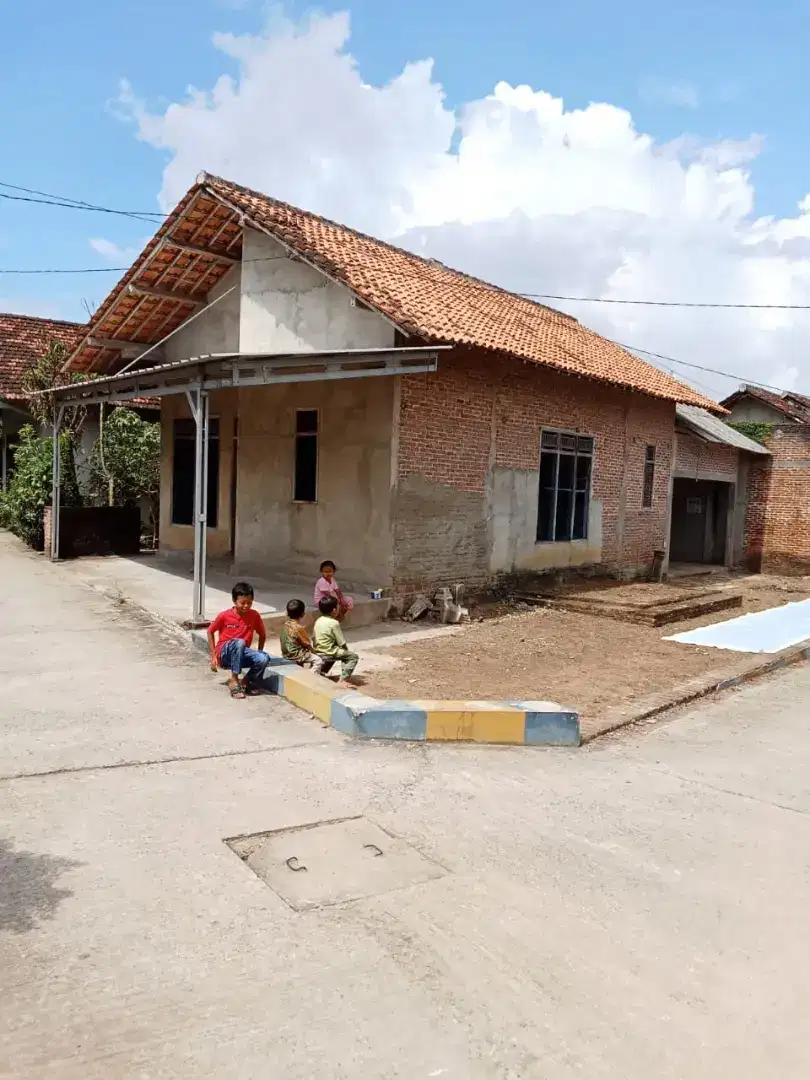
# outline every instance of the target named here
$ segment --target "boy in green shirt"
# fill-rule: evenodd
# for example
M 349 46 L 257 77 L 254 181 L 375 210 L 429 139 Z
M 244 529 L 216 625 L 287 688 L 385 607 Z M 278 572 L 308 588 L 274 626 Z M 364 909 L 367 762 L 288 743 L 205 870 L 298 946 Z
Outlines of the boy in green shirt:
M 338 611 L 339 601 L 335 596 L 329 595 L 320 600 L 318 606 L 321 614 L 314 624 L 313 633 L 313 647 L 318 660 L 318 670 L 320 674 L 327 675 L 336 661 L 340 660 L 342 665 L 341 678 L 339 685 L 349 687 L 353 685 L 352 677 L 360 656 L 349 650 L 340 624 L 335 615 Z

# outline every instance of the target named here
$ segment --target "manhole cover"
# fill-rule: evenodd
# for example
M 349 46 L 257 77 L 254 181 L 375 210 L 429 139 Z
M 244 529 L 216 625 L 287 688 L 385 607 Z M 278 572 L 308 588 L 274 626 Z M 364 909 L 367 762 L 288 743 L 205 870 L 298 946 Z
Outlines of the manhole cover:
M 252 871 L 294 909 L 300 910 L 331 905 L 376 895 L 438 878 L 447 873 L 442 867 L 423 856 L 411 846 L 364 818 L 360 817 L 227 839 L 228 846 L 250 867 Z

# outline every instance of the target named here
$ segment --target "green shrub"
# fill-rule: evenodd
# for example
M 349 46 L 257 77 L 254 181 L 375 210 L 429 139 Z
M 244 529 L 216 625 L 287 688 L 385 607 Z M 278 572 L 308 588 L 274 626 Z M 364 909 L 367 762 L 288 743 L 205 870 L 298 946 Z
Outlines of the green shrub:
M 766 446 L 773 431 L 774 424 L 768 422 L 754 421 L 733 421 L 726 424 L 752 440 Z
M 19 431 L 19 444 L 15 450 L 14 466 L 7 492 L 3 495 L 0 522 L 32 547 L 41 550 L 43 546 L 43 516 L 45 507 L 50 504 L 52 495 L 52 439 L 41 439 L 30 424 Z M 63 471 L 61 496 L 63 505 L 81 505 L 73 467 L 73 438 L 69 432 L 60 436 Z

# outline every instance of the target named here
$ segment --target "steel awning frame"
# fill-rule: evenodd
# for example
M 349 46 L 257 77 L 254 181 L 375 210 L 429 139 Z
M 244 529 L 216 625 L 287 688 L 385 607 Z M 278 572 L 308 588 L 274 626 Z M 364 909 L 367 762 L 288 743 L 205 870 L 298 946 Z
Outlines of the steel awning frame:
M 207 471 L 210 393 L 215 391 L 282 384 L 429 373 L 437 370 L 439 353 L 451 346 L 426 346 L 422 347 L 349 350 L 283 354 L 214 354 L 71 384 L 41 392 L 50 395 L 53 405 L 52 499 L 50 556 L 53 561 L 59 558 L 61 486 L 61 456 L 59 436 L 66 408 L 73 406 L 124 402 L 133 398 L 185 395 L 195 424 L 194 545 L 194 586 L 191 626 L 205 624 L 207 521 Z
M 69 406 L 124 402 L 133 398 L 178 395 L 194 389 L 206 392 L 286 383 L 425 373 L 437 370 L 439 352 L 450 346 L 425 346 L 427 347 L 372 349 L 275 354 L 236 353 L 212 354 L 67 385 L 41 392 L 50 395 L 55 405 Z

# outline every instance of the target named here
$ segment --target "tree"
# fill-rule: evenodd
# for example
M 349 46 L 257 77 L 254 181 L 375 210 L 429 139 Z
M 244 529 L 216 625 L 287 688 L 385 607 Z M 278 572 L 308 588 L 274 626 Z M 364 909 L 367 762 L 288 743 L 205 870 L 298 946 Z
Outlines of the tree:
M 141 420 L 133 410 L 121 407 L 115 409 L 106 421 L 101 413 L 99 436 L 91 454 L 91 483 L 94 501 L 102 505 L 133 505 L 148 499 L 151 522 L 155 529 L 158 515 L 160 467 L 160 424 Z
M 53 397 L 49 392 L 58 387 L 85 380 L 86 376 L 78 373 L 66 373 L 63 369 L 69 354 L 67 346 L 57 341 L 52 341 L 43 355 L 22 378 L 22 387 L 27 396 L 28 410 L 44 430 L 53 424 Z M 81 506 L 81 496 L 77 480 L 75 456 L 80 434 L 86 419 L 87 411 L 85 407 L 70 407 L 65 409 L 60 430 L 61 499 L 64 506 Z

